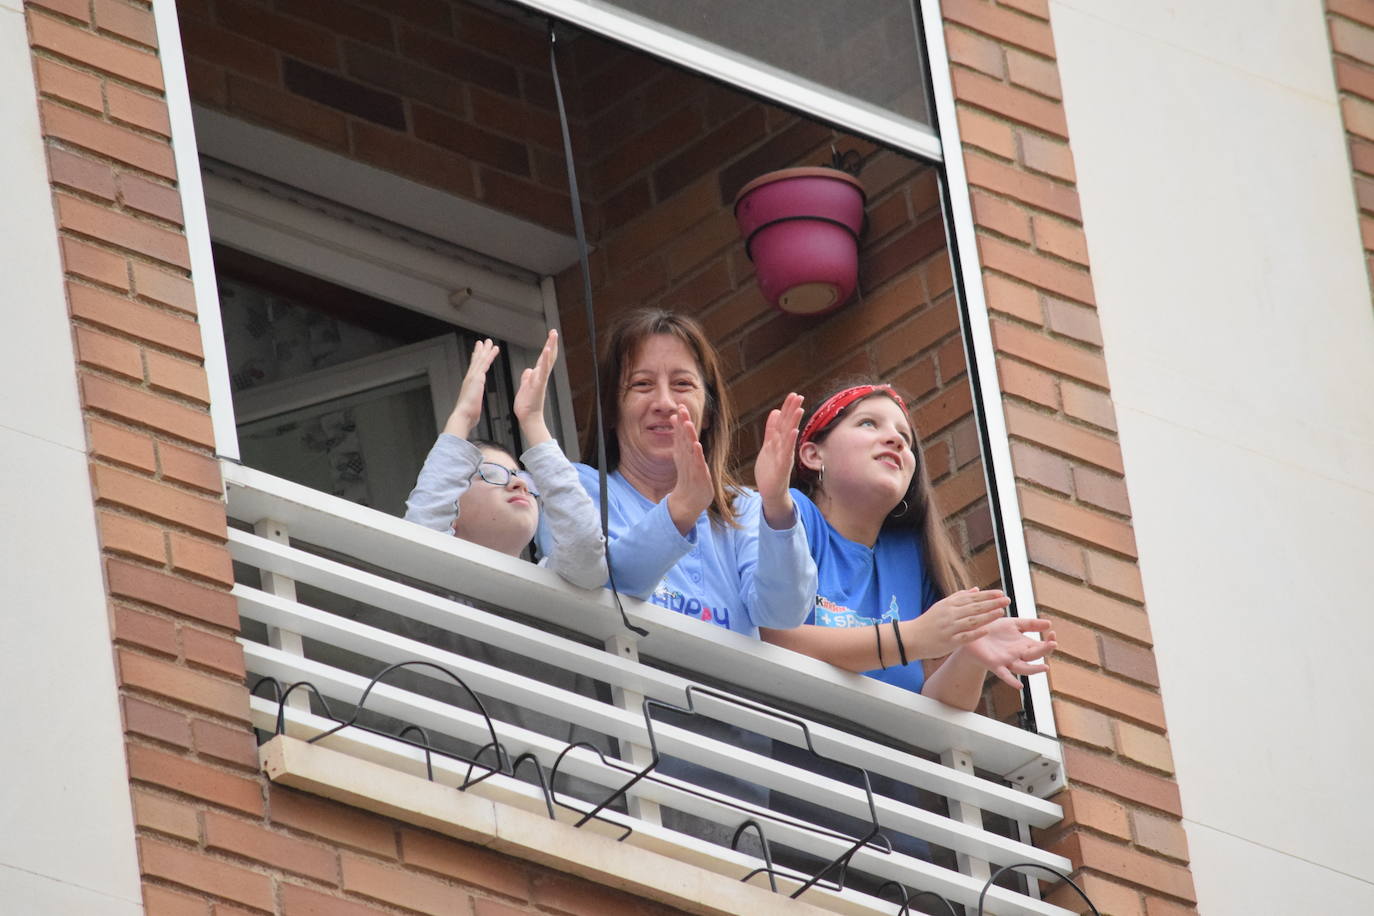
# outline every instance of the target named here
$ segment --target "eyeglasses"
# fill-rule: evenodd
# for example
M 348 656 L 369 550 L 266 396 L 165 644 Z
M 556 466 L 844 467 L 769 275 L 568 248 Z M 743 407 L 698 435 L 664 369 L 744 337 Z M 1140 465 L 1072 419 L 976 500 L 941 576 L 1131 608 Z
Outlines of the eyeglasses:
M 531 475 L 527 472 L 488 461 L 478 463 L 476 474 L 486 483 L 500 487 L 508 486 L 513 475 L 522 481 L 530 495 L 536 498 L 540 495 Z

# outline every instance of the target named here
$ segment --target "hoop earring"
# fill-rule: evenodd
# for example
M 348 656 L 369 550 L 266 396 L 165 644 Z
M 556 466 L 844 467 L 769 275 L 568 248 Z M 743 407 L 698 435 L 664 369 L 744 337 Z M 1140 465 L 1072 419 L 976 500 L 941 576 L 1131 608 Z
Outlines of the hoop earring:
M 823 485 L 824 479 L 824 465 L 822 464 L 818 472 L 818 477 L 817 481 L 818 485 Z
M 900 504 L 902 509 L 898 512 L 894 512 L 891 516 L 893 518 L 900 518 L 905 516 L 909 509 L 909 505 L 905 499 L 903 499 Z

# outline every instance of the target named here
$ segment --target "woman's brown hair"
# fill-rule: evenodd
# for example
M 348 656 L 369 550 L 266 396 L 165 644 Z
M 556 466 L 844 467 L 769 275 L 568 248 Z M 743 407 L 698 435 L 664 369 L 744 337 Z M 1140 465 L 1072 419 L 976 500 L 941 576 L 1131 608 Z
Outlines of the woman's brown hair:
M 948 595 L 968 586 L 968 575 L 965 563 L 938 511 L 919 436 L 912 422 L 912 453 L 916 460 L 916 466 L 903 501 L 888 514 L 883 523 L 883 529 L 914 528 L 920 533 L 927 566 L 941 594 Z M 904 408 L 911 423 L 910 411 L 890 391 L 880 389 L 846 406 L 827 424 L 812 435 L 808 441 L 822 442 L 855 405 L 876 397 L 887 397 Z M 817 473 L 797 460 L 794 466 L 793 478 L 796 486 L 810 497 L 823 486 Z M 808 410 L 802 422 L 803 430 L 811 416 L 835 394 L 858 385 L 883 385 L 891 389 L 886 383 L 861 378 L 846 380 L 834 386 Z M 904 401 L 910 402 L 902 393 L 895 392 Z
M 733 406 L 725 387 L 719 356 L 699 323 L 693 318 L 663 309 L 642 308 L 625 313 L 618 317 L 607 330 L 600 362 L 600 387 L 604 394 L 614 393 L 614 404 L 605 404 L 602 415 L 606 441 L 607 471 L 613 471 L 620 465 L 619 443 L 615 434 L 626 377 L 636 354 L 648 339 L 657 335 L 671 336 L 682 342 L 693 356 L 700 371 L 705 392 L 702 426 L 698 433 L 715 491 L 708 512 L 714 524 L 739 527 L 732 496 L 743 486 L 730 469 L 731 438 L 735 423 Z M 596 440 L 594 427 L 590 424 L 584 428 L 582 454 L 594 461 Z

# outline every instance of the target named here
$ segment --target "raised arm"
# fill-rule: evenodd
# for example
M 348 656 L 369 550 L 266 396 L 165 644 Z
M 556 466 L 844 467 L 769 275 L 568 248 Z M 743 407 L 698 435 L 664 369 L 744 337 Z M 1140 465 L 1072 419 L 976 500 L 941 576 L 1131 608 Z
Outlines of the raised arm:
M 451 531 L 458 512 L 457 501 L 467 489 L 481 459 L 481 452 L 465 440 L 480 418 L 487 370 L 500 352 L 498 347 L 489 338 L 476 343 L 454 407 L 440 435 L 428 454 L 406 505 L 405 519 L 436 531 Z
M 1022 686 L 1017 676 L 1042 673 L 1048 670 L 1047 665 L 1035 663 L 1046 658 L 1058 647 L 1051 624 L 1048 620 L 1002 617 L 987 628 L 985 635 L 962 646 L 945 659 L 936 659 L 928 665 L 926 682 L 921 694 L 958 708 L 972 710 L 977 706 L 987 673 L 992 672 L 1015 690 Z M 1027 633 L 1041 633 L 1041 639 L 1030 638 Z
M 541 564 L 546 565 L 568 581 L 583 588 L 600 588 L 606 581 L 605 549 L 597 511 L 580 483 L 576 472 L 550 434 L 544 418 L 547 383 L 558 354 L 557 331 L 550 330 L 544 347 L 535 365 L 522 373 L 513 406 L 527 449 L 522 456 L 522 462 L 539 488 L 542 509 L 540 526 L 548 530 L 548 549 Z

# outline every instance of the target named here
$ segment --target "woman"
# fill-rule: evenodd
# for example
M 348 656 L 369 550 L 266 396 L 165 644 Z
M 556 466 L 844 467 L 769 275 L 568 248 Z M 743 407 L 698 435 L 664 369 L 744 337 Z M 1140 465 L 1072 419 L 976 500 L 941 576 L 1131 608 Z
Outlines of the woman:
M 608 332 L 601 368 L 602 391 L 615 393 L 615 406 L 606 413 L 609 550 L 617 588 L 622 592 L 739 633 L 757 637 L 759 626 L 786 628 L 802 622 L 814 598 L 815 572 L 788 487 L 802 398 L 792 394 L 768 416 L 763 444 L 755 464 L 756 491 L 744 488 L 729 470 L 733 411 L 717 355 L 699 324 L 691 318 L 662 310 L 642 309 L 623 315 Z M 595 468 L 580 464 L 576 467 L 592 500 L 599 499 L 600 477 Z M 544 528 L 540 536 L 541 547 L 558 554 Z
M 769 415 L 755 467 L 756 491 L 744 488 L 729 470 L 733 412 L 717 353 L 696 320 L 667 311 L 643 308 L 623 315 L 608 331 L 601 366 L 601 391 L 615 393 L 614 406 L 605 413 L 609 545 L 608 554 L 618 590 L 734 632 L 757 638 L 759 626 L 786 628 L 802 622 L 810 607 L 816 590 L 815 571 L 789 490 L 795 439 L 801 416 L 801 398 L 793 393 Z M 664 757 L 657 771 L 763 805 L 767 793 L 760 787 L 676 758 Z M 766 755 L 768 741 L 706 718 L 658 714 L 654 717 Z M 664 825 L 727 846 L 734 829 L 665 808 Z M 576 466 L 591 499 L 599 499 L 600 476 L 596 468 Z M 541 529 L 540 544 L 552 548 Z
M 1019 690 L 1018 677 L 1048 670 L 1036 663 L 1056 648 L 1049 621 L 1004 617 L 1009 600 L 1000 590 L 967 588 L 963 566 L 934 503 L 932 490 L 904 400 L 889 385 L 864 383 L 846 386 L 821 402 L 800 431 L 796 477 L 802 488 L 792 493 L 818 568 L 819 586 L 806 622 L 793 630 L 762 630 L 765 640 L 967 710 L 977 706 L 988 670 Z M 868 828 L 858 820 L 777 792 L 770 801 L 773 809 L 858 837 Z M 776 759 L 846 781 L 850 773 L 831 767 L 790 745 L 775 744 Z M 938 801 L 925 799 L 913 787 L 873 774 L 872 790 L 909 804 L 940 809 Z M 887 830 L 894 850 L 929 860 L 931 848 L 921 839 Z M 776 857 L 780 863 L 809 874 L 825 864 L 811 856 L 784 848 Z M 849 884 L 874 893 L 878 883 L 852 876 Z M 1029 632 L 1044 632 L 1044 642 L 1028 637 Z
M 1056 647 L 1051 633 L 1042 642 L 1024 634 L 1049 630 L 1049 621 L 1004 617 L 1009 600 L 1001 591 L 966 587 L 964 569 L 937 509 L 904 401 L 886 384 L 852 384 L 825 399 L 809 418 L 799 437 L 797 476 L 803 490 L 793 494 L 818 570 L 820 586 L 806 624 L 793 630 L 764 630 L 766 640 L 971 711 L 978 704 L 986 671 L 991 671 L 1019 691 L 1019 676 L 1046 671 L 1044 664 L 1033 664 Z

